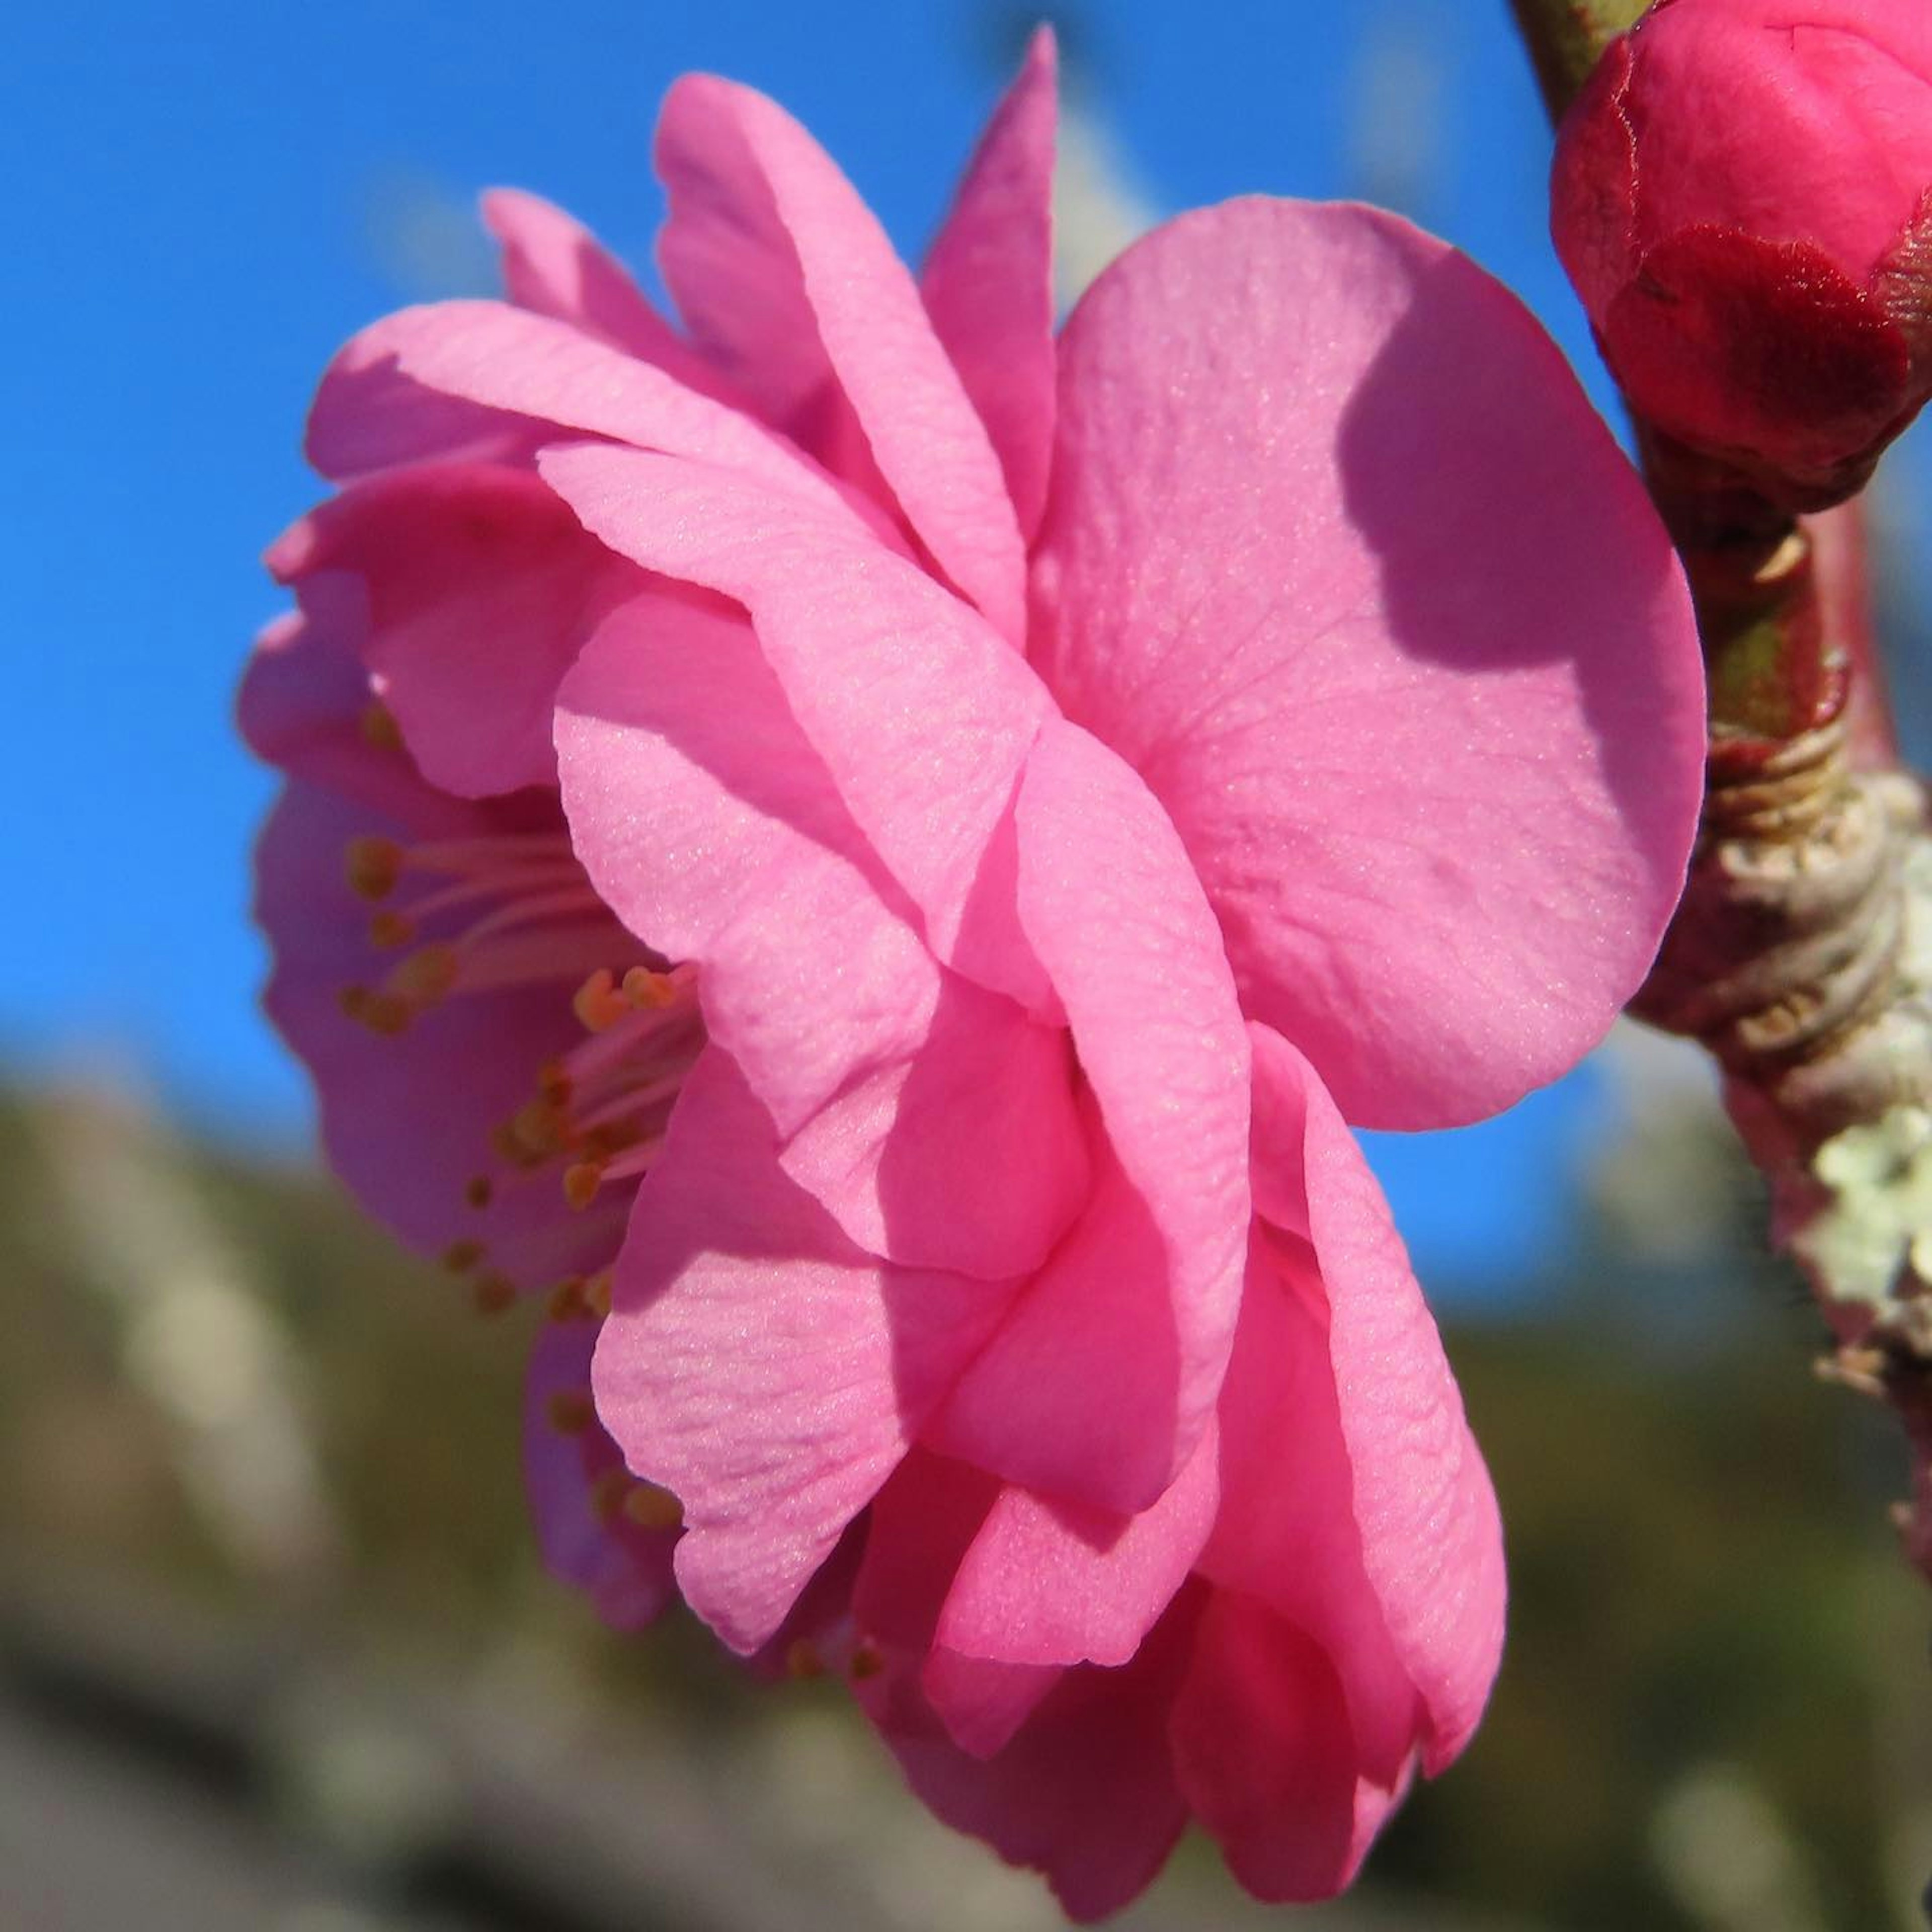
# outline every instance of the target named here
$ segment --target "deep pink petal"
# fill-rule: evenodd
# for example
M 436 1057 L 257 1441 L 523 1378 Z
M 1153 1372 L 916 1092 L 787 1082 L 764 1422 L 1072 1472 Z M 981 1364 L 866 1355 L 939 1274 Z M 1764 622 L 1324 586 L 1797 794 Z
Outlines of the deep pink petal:
M 1328 1309 L 1328 1348 L 1364 1568 L 1399 1659 L 1424 1700 L 1429 1720 L 1423 1763 L 1432 1775 L 1458 1754 L 1478 1721 L 1499 1664 L 1506 1592 L 1496 1501 L 1436 1330 L 1372 1172 L 1315 1072 L 1285 1040 L 1255 1026 L 1256 1198 L 1264 1216 L 1304 1214 Z
M 676 1596 L 671 1564 L 678 1532 L 642 1526 L 620 1510 L 600 1505 L 598 1482 L 622 1474 L 621 1452 L 589 1412 L 592 1354 L 598 1327 L 589 1320 L 546 1322 L 532 1346 L 526 1382 L 524 1460 L 526 1486 L 545 1563 L 555 1574 L 589 1594 L 604 1622 L 618 1629 L 634 1629 L 653 1621 Z
M 1513 297 L 1462 258 L 1390 216 L 1252 198 L 1180 218 L 1130 250 L 1090 289 L 1063 334 L 1054 489 L 1035 568 L 1036 660 L 1065 710 L 1130 760 L 1168 808 L 1220 916 L 1246 1012 L 1300 1042 L 1352 1120 L 1390 1127 L 1447 1124 L 1488 1114 L 1565 1068 L 1599 1037 L 1643 975 L 1681 884 L 1701 794 L 1703 736 L 1700 665 L 1683 577 L 1642 488 L 1554 348 Z
M 1088 1181 L 1064 1034 L 935 964 L 796 723 L 741 615 L 694 604 L 674 623 L 638 604 L 614 614 L 564 686 L 556 724 L 565 800 L 582 861 L 610 904 L 647 944 L 668 956 L 700 963 L 700 993 L 711 1036 L 730 1052 L 777 1126 L 785 1170 L 816 1196 L 860 1246 L 904 1263 L 1001 1279 L 1037 1266 L 1079 1207 Z
M 963 1558 L 937 1624 L 938 1642 L 964 1656 L 1018 1666 L 1120 1665 L 1129 1661 L 1184 1582 L 1212 1527 L 1218 1496 L 1216 1438 L 1211 1424 L 1175 1482 L 1148 1510 L 1124 1518 L 1048 1499 L 1010 1485 L 1004 1487 Z
M 814 506 L 829 520 L 856 529 L 872 527 L 835 483 L 802 453 L 740 411 L 685 387 L 663 370 L 551 317 L 488 301 L 455 301 L 398 310 L 364 330 L 339 352 L 325 375 L 310 410 L 309 460 L 324 474 L 338 477 L 444 454 L 436 440 L 465 424 L 479 434 L 493 417 L 520 449 L 574 433 L 702 460 L 756 479 L 765 488 Z
M 818 1204 L 782 1173 L 769 1119 L 727 1056 L 711 1048 L 689 1075 L 663 1153 L 641 1186 L 616 1274 L 614 1310 L 600 1336 L 593 1374 L 598 1412 L 634 1471 L 676 1493 L 685 1508 L 676 1572 L 686 1600 L 734 1649 L 754 1651 L 775 1632 L 805 1583 L 904 1455 L 921 1419 L 1003 1310 L 1007 1292 L 993 1284 L 890 1267 L 854 1246 Z
M 1346 1701 L 1329 1659 L 1312 1640 L 1257 1603 L 1228 1592 L 1216 1592 L 1202 1617 L 1190 1666 L 1175 1700 L 1172 1722 L 1176 1768 L 1190 1808 L 1222 1846 L 1232 1872 L 1248 1891 L 1269 1902 L 1306 1901 L 1334 1896 L 1352 1882 L 1379 1824 L 1400 1790 L 1364 1789 L 1358 1775 Z
M 488 190 L 481 200 L 484 221 L 502 249 L 504 286 L 508 298 L 518 307 L 572 323 L 632 356 L 660 368 L 687 388 L 730 401 L 716 374 L 650 304 L 622 266 L 574 218 L 538 196 L 515 188 Z
M 1122 1514 L 1150 1506 L 1186 1463 L 1215 1405 L 1235 1321 L 1249 1223 L 1247 1046 L 1219 934 L 1170 824 L 1130 771 L 1088 734 L 1055 719 L 1042 730 L 1028 767 L 1018 809 L 1019 913 L 1028 936 L 1065 1004 L 1081 1066 L 1103 1124 L 1092 1203 L 994 1341 L 962 1380 L 940 1421 L 936 1444 L 1024 1486 Z
M 472 798 L 556 782 L 551 723 L 558 683 L 589 631 L 608 608 L 643 588 L 643 574 L 598 545 L 537 476 L 526 471 L 484 465 L 431 465 L 393 470 L 347 488 L 294 525 L 268 552 L 268 566 L 284 581 L 299 581 L 318 572 L 350 572 L 364 586 L 367 628 L 362 656 L 424 776 L 439 788 Z
M 994 112 L 926 262 L 920 285 L 927 312 L 998 453 L 1023 539 L 1033 538 L 1045 504 L 1053 445 L 1054 376 L 1052 193 L 1057 113 L 1057 52 L 1051 27 L 1036 31 L 1020 74 Z
M 789 706 L 873 850 L 920 908 L 932 951 L 981 982 L 1012 993 L 1036 1012 L 1051 1006 L 1050 994 L 1014 920 L 1010 897 L 982 890 L 998 860 L 1019 769 L 1050 704 L 1037 680 L 976 615 L 914 566 L 801 507 L 718 470 L 637 452 L 586 446 L 545 452 L 542 471 L 596 536 L 644 567 L 722 592 L 744 604 Z
M 870 1713 L 896 1754 L 913 1790 L 945 1822 L 984 1839 L 1006 1862 L 1042 1871 L 1070 1918 L 1090 1923 L 1126 1906 L 1154 1879 L 1177 1840 L 1188 1816 L 1172 1768 L 1167 1719 L 1189 1658 L 1202 1592 L 1189 1589 L 1127 1665 L 1115 1671 L 1089 1666 L 1066 1672 L 1005 1748 L 984 1760 L 959 1748 L 914 1686 L 896 1679 L 866 1696 Z
M 847 398 L 880 472 L 937 565 L 1010 641 L 1024 638 L 1024 563 L 1021 536 L 997 455 L 926 314 L 917 290 L 878 222 L 831 160 L 795 119 L 756 92 L 710 76 L 682 78 L 668 95 L 659 124 L 656 158 L 670 203 L 659 254 L 666 280 L 695 340 L 729 376 L 759 401 L 772 421 L 789 427 L 817 388 L 830 380 Z

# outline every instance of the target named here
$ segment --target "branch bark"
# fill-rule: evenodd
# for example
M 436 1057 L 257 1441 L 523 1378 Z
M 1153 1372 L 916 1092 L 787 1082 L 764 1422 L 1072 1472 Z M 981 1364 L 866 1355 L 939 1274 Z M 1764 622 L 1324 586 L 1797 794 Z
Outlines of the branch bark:
M 1690 578 L 1706 662 L 1710 704 L 1706 807 L 1684 896 L 1634 1013 L 1655 1025 L 1700 1040 L 1724 1067 L 1730 1112 L 1773 1192 L 1773 1233 L 1798 1259 L 1837 1345 L 1826 1369 L 1832 1378 L 1891 1402 L 1904 1426 L 1913 1461 L 1912 1500 L 1898 1508 L 1905 1551 L 1932 1581 L 1932 838 L 1924 788 L 1898 766 L 1868 616 L 1863 548 L 1856 502 L 1802 519 L 1768 500 L 1746 475 L 1675 442 L 1638 418 L 1635 427 L 1647 482 Z M 1553 118 L 1560 117 L 1608 43 L 1646 10 L 1642 0 L 1511 0 Z

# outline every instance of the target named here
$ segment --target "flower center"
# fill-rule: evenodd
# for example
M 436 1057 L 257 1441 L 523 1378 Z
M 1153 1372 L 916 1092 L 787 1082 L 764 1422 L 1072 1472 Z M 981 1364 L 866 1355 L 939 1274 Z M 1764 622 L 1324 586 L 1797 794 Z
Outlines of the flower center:
M 640 1177 L 658 1150 L 684 1077 L 705 1042 L 694 965 L 665 963 L 626 932 L 595 891 L 561 829 L 494 832 L 466 838 L 406 844 L 386 837 L 360 836 L 348 842 L 344 866 L 350 889 L 372 906 L 369 941 L 378 952 L 408 947 L 377 982 L 345 987 L 340 1001 L 347 1016 L 382 1036 L 401 1035 L 429 1010 L 460 994 L 525 992 L 573 1012 L 583 1036 L 536 1069 L 530 1097 L 487 1136 L 500 1167 L 473 1175 L 464 1190 L 470 1208 L 482 1210 L 505 1189 L 548 1174 L 572 1209 L 583 1210 Z M 446 1260 L 460 1273 L 472 1268 L 484 1253 L 481 1241 L 458 1241 Z

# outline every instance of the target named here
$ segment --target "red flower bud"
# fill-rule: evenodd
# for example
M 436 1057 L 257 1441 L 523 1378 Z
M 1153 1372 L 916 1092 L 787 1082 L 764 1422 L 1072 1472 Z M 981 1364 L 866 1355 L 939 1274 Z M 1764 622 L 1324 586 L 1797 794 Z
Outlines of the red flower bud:
M 1610 366 L 1637 413 L 1671 438 L 1735 465 L 1792 509 L 1820 508 L 1859 488 L 1886 446 L 1932 394 L 1932 8 L 1924 0 L 1663 0 L 1608 50 L 1561 129 L 1552 174 L 1552 236 Z

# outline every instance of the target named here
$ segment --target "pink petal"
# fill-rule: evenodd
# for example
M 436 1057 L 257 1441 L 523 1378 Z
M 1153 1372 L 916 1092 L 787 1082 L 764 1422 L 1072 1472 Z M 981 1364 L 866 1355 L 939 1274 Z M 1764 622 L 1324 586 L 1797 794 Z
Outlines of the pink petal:
M 268 566 L 283 581 L 300 580 L 319 571 L 350 571 L 365 586 L 368 632 L 362 655 L 425 776 L 439 788 L 472 798 L 556 782 L 551 724 L 557 684 L 602 610 L 644 586 L 641 574 L 597 544 L 538 478 L 528 472 L 485 465 L 434 465 L 393 470 L 346 489 L 293 526 L 268 552 Z
M 958 1568 L 999 1494 L 1001 1485 L 983 1471 L 915 1447 L 874 1499 L 867 1514 L 864 1556 L 851 1601 L 856 1628 L 880 1653 L 891 1682 L 868 1684 L 865 1694 L 872 1708 L 903 1702 L 938 1717 L 954 1742 L 976 1756 L 987 1756 L 1003 1747 L 1060 1679 L 1059 1668 L 992 1663 L 939 1647 L 934 1640 L 940 1612 Z
M 1052 192 L 1057 112 L 1057 55 L 1052 28 L 1043 26 L 1034 34 L 1023 69 L 992 117 L 925 265 L 920 284 L 926 310 L 998 453 L 1023 539 L 1033 538 L 1044 507 L 1052 451 L 1054 379 Z
M 920 1421 L 1004 1308 L 1007 1292 L 994 1285 L 890 1267 L 852 1246 L 818 1205 L 782 1174 L 768 1119 L 727 1056 L 712 1048 L 688 1077 L 663 1154 L 641 1186 L 615 1278 L 615 1306 L 600 1337 L 593 1374 L 598 1412 L 635 1472 L 670 1490 L 683 1503 L 686 1527 L 676 1565 L 685 1598 L 731 1647 L 748 1653 L 773 1634 L 807 1580 L 904 1454 Z
M 1125 1664 L 1183 1585 L 1213 1526 L 1218 1496 L 1217 1443 L 1211 1424 L 1174 1484 L 1147 1510 L 1125 1518 L 1046 1498 L 1010 1485 L 1003 1488 L 962 1560 L 937 1624 L 938 1642 L 966 1657 L 1016 1665 Z
M 532 1346 L 526 1383 L 524 1460 L 526 1485 L 545 1563 L 556 1575 L 589 1593 L 604 1621 L 616 1629 L 634 1629 L 653 1621 L 675 1597 L 671 1563 L 678 1532 L 641 1527 L 620 1512 L 599 1511 L 594 1500 L 598 1480 L 622 1472 L 621 1453 L 593 1418 L 580 1425 L 574 1406 L 590 1402 L 591 1362 L 597 1327 L 590 1321 L 546 1322 Z
M 921 305 L 917 290 L 878 222 L 828 156 L 794 119 L 760 94 L 712 76 L 682 78 L 668 95 L 659 124 L 657 158 L 671 209 L 659 246 L 664 277 L 698 344 L 780 424 L 789 427 L 813 391 L 830 381 L 844 393 L 880 472 L 937 565 L 1012 642 L 1024 638 L 1024 560 L 1020 536 L 997 455 Z
M 1247 1890 L 1268 1902 L 1305 1901 L 1334 1896 L 1351 1882 L 1396 1792 L 1363 1787 L 1357 1774 L 1346 1702 L 1329 1660 L 1312 1640 L 1250 1598 L 1216 1591 L 1202 1617 L 1190 1665 L 1174 1703 L 1172 1733 L 1177 1770 L 1190 1807 L 1222 1846 L 1232 1874 Z
M 1221 1398 L 1221 1504 L 1213 1535 L 1197 1566 L 1214 1583 L 1264 1605 L 1324 1652 L 1347 1703 L 1355 1765 L 1392 1786 L 1413 1756 L 1427 1717 L 1366 1568 L 1348 1446 L 1342 1432 L 1322 1279 L 1306 1240 L 1257 1224 L 1235 1342 Z M 1257 1172 L 1258 1189 L 1272 1178 Z
M 1021 766 L 1049 706 L 1036 679 L 973 612 L 912 566 L 787 500 L 715 470 L 635 452 L 586 446 L 545 452 L 542 472 L 595 535 L 644 567 L 722 592 L 744 604 L 788 704 L 871 846 L 922 911 L 929 946 L 943 961 L 1042 1012 L 1051 998 L 1012 917 L 1010 898 L 988 891 Z
M 484 222 L 502 248 L 505 293 L 516 306 L 565 321 L 632 356 L 661 368 L 688 388 L 730 401 L 716 374 L 650 305 L 624 267 L 574 218 L 538 196 L 514 188 L 486 191 L 481 201 Z
M 1249 1222 L 1247 1046 L 1218 932 L 1173 831 L 1151 797 L 1112 754 L 1083 732 L 1055 719 L 1042 730 L 1028 767 L 1018 808 L 1021 920 L 1068 1010 L 1076 1052 L 1105 1127 L 1092 1203 L 948 1403 L 934 1444 L 1024 1486 L 1120 1514 L 1152 1504 L 1191 1455 L 1216 1399 L 1237 1314 Z
M 1400 1663 L 1424 1700 L 1430 1718 L 1424 1768 L 1432 1774 L 1458 1754 L 1478 1721 L 1501 1658 L 1505 1593 L 1500 1526 L 1495 1497 L 1438 1336 L 1375 1180 L 1335 1106 L 1312 1069 L 1287 1042 L 1259 1025 L 1254 1027 L 1256 1172 L 1276 1177 L 1258 1202 L 1262 1214 L 1304 1213 L 1329 1311 L 1328 1346 L 1365 1570 Z
M 700 993 L 710 1035 L 732 1054 L 778 1127 L 786 1171 L 818 1198 L 860 1245 L 902 1262 L 1003 1279 L 1037 1266 L 1084 1198 L 1088 1164 L 1063 1033 L 935 964 L 801 732 L 742 616 L 692 604 L 675 622 L 642 602 L 614 614 L 563 687 L 556 724 L 564 797 L 580 855 L 607 902 L 652 947 L 701 964 Z
M 1446 1124 L 1489 1114 L 1565 1068 L 1600 1036 L 1646 971 L 1681 884 L 1701 793 L 1701 670 L 1683 578 L 1639 484 L 1555 350 L 1515 299 L 1466 260 L 1390 216 L 1252 199 L 1181 218 L 1130 251 L 1092 287 L 1063 333 L 1054 483 L 1036 567 L 1036 661 L 1066 710 L 1133 764 L 1168 811 L 1216 908 L 1246 1011 L 1300 1042 L 1352 1120 L 1385 1127 Z
M 494 422 L 499 434 L 520 438 L 520 448 L 573 432 L 696 458 L 756 478 L 766 488 L 813 506 L 826 520 L 855 530 L 869 526 L 836 484 L 802 454 L 738 410 L 683 386 L 667 374 L 557 320 L 488 301 L 456 301 L 400 310 L 367 328 L 339 353 L 326 374 L 310 410 L 309 460 L 326 476 L 352 474 L 442 454 L 436 440 L 464 424 L 474 434 Z
M 1004 1860 L 1042 1871 L 1070 1917 L 1082 1923 L 1097 1920 L 1129 1904 L 1159 1872 L 1186 1822 L 1187 1810 L 1175 1783 L 1167 1730 L 1170 1707 L 1190 1655 L 1201 1593 L 1188 1591 L 1127 1665 L 1115 1671 L 1088 1667 L 1067 1672 L 1004 1750 L 982 1761 L 955 1744 L 930 1707 L 910 1693 L 871 1700 L 871 1711 L 916 1794 L 946 1823 L 986 1840 Z
M 290 774 L 390 816 L 408 814 L 421 806 L 426 789 L 407 753 L 373 746 L 362 726 L 376 700 L 359 653 L 368 629 L 368 590 L 360 580 L 344 573 L 326 572 L 312 574 L 297 587 L 300 608 L 277 620 L 261 632 L 242 682 L 237 706 L 238 728 L 254 755 Z

